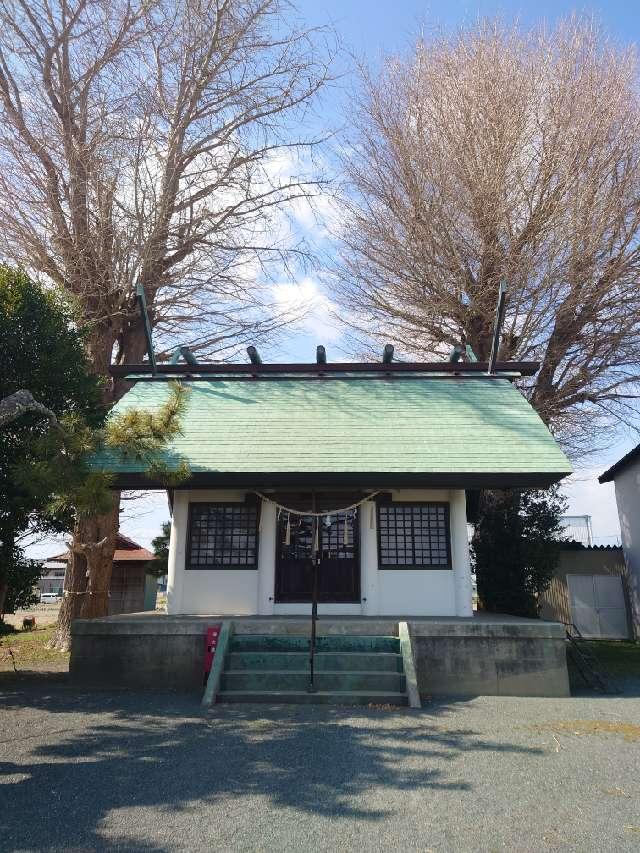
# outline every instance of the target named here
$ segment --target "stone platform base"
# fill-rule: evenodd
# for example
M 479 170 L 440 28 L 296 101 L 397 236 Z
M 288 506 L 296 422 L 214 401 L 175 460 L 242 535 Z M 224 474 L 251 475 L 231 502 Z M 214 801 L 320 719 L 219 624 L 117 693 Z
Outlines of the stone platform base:
M 569 695 L 564 628 L 559 623 L 486 615 L 469 618 L 431 617 L 323 617 L 318 622 L 319 636 L 347 635 L 398 636 L 399 622 L 407 622 L 419 691 L 423 695 L 500 695 L 561 697 Z M 75 621 L 72 628 L 71 676 L 78 684 L 120 687 L 146 687 L 198 691 L 203 689 L 204 638 L 207 626 L 225 620 L 230 622 L 234 634 L 284 635 L 289 634 L 309 636 L 310 619 L 301 617 L 263 617 L 169 616 L 153 612 Z

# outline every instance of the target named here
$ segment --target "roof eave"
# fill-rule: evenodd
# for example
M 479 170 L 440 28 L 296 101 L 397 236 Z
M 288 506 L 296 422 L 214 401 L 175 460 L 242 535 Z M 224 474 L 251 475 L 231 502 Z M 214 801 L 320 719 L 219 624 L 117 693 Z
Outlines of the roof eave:
M 194 472 L 189 479 L 175 488 L 179 490 L 199 488 L 276 488 L 283 487 L 322 488 L 356 487 L 379 488 L 401 488 L 406 487 L 423 488 L 494 489 L 547 489 L 571 473 L 567 470 L 540 472 L 399 472 Z M 112 488 L 120 490 L 129 489 L 166 490 L 166 484 L 151 480 L 142 472 L 115 472 Z
M 598 478 L 598 482 L 602 484 L 613 481 L 617 475 L 621 473 L 626 467 L 638 458 L 640 458 L 640 443 L 638 445 L 622 457 L 601 475 Z

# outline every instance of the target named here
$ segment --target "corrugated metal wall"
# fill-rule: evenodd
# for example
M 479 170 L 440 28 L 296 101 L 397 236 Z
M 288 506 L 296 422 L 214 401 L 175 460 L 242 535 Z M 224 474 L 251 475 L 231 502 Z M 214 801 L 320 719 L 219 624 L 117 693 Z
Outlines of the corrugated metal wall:
M 139 612 L 144 611 L 145 573 L 142 565 L 127 563 L 113 563 L 109 600 L 109 615 Z
M 596 548 L 590 549 L 562 550 L 559 566 L 549 588 L 541 598 L 542 606 L 540 618 L 567 623 L 572 622 L 569 604 L 568 586 L 566 578 L 570 574 L 593 575 L 616 575 L 622 577 L 625 596 L 628 604 L 627 579 L 627 570 L 625 565 L 623 553 L 621 548 L 600 549 Z

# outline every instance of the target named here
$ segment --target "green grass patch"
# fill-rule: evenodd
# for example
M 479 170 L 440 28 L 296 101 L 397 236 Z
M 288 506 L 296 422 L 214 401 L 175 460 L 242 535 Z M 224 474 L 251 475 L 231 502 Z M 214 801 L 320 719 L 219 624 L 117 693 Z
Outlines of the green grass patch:
M 603 668 L 613 676 L 627 677 L 631 676 L 640 677 L 640 643 L 621 641 L 606 641 L 590 641 L 586 644 L 596 659 L 602 664 Z
M 55 624 L 30 631 L 20 630 L 0 634 L 0 671 L 13 670 L 14 662 L 17 669 L 28 669 L 34 665 L 40 666 L 52 663 L 60 663 L 68 660 L 68 654 L 46 648 L 46 645 L 51 638 L 55 630 Z

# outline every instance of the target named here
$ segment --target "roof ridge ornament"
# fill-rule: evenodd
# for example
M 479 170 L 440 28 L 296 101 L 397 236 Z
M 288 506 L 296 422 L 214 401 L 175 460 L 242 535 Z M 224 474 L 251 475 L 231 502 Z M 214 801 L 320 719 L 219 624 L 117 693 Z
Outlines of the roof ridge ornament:
M 169 364 L 178 364 L 182 357 L 187 365 L 196 366 L 198 363 L 194 355 L 188 346 L 178 346 L 175 350 L 170 360 Z
M 247 347 L 246 351 L 249 357 L 249 359 L 252 365 L 258 365 L 262 364 L 262 360 L 260 356 L 256 347 L 252 345 Z

